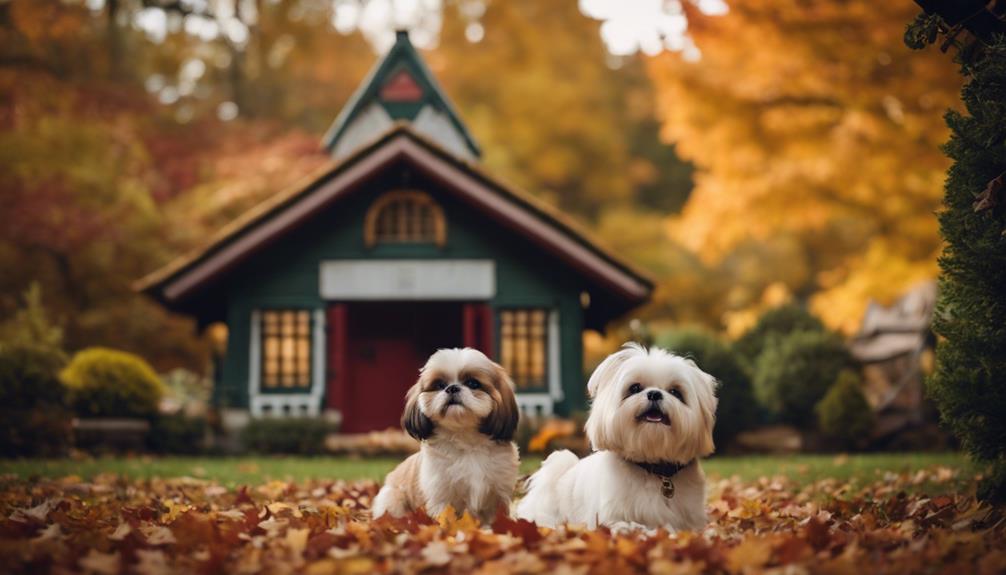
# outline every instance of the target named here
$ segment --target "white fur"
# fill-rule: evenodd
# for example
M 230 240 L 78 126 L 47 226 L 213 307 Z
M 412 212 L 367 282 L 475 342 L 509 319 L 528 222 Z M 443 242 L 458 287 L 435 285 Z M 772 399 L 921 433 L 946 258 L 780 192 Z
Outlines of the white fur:
M 511 443 L 494 442 L 480 434 L 446 435 L 430 439 L 422 448 L 424 454 L 420 471 L 420 486 L 427 499 L 427 510 L 435 518 L 449 505 L 459 512 L 466 509 L 485 520 L 491 520 L 497 503 L 510 501 L 517 478 L 518 468 L 512 464 L 516 454 L 516 447 Z
M 704 475 L 697 459 L 713 452 L 712 432 L 716 410 L 715 380 L 689 360 L 656 348 L 646 349 L 635 344 L 626 344 L 623 349 L 608 357 L 595 371 L 587 385 L 593 400 L 586 431 L 595 453 L 581 460 L 569 451 L 556 452 L 549 456 L 529 481 L 527 494 L 517 505 L 517 516 L 551 527 L 566 523 L 595 526 L 623 527 L 629 525 L 676 530 L 699 530 L 706 524 Z M 665 498 L 661 491 L 661 479 L 630 462 L 687 462 L 697 460 L 673 476 L 675 491 L 673 498 Z M 652 405 L 657 405 L 668 418 L 668 423 L 650 422 L 639 418 Z M 659 391 L 659 400 L 652 402 L 646 397 L 649 391 Z M 628 391 L 633 384 L 641 384 L 642 390 L 631 395 Z M 678 389 L 684 401 L 671 395 L 670 389 Z

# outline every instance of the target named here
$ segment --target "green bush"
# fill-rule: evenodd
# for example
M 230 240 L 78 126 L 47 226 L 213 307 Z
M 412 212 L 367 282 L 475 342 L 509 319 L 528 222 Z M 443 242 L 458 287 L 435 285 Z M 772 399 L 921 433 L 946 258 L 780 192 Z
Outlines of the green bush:
M 66 361 L 65 355 L 60 351 L 45 347 L 30 345 L 0 343 L 0 409 L 23 410 L 39 407 L 62 406 L 66 403 L 65 389 L 59 379 L 59 373 Z
M 868 441 L 868 436 L 874 425 L 874 413 L 863 392 L 861 377 L 855 372 L 847 370 L 842 372 L 824 397 L 815 408 L 818 420 L 818 428 L 826 440 L 834 446 L 843 449 L 862 448 Z
M 760 355 L 768 346 L 772 339 L 799 331 L 808 332 L 822 332 L 827 330 L 822 322 L 803 307 L 792 303 L 770 309 L 761 315 L 754 326 L 746 332 L 735 342 L 733 347 L 750 370 L 754 368 Z
M 72 414 L 66 407 L 65 390 L 59 380 L 58 375 L 65 362 L 65 356 L 61 351 L 48 347 L 33 345 L 0 343 L 0 420 L 3 424 L 0 428 L 0 454 L 6 457 L 21 456 L 56 456 L 64 453 L 72 442 L 71 424 Z
M 246 449 L 254 453 L 271 454 L 300 454 L 311 455 L 325 453 L 325 437 L 338 431 L 338 426 L 321 418 L 264 418 L 252 420 L 241 433 L 242 443 Z
M 163 385 L 151 367 L 142 358 L 129 353 L 103 348 L 89 348 L 77 353 L 60 375 L 69 390 L 71 403 L 78 414 L 83 417 L 152 417 L 157 413 L 158 405 L 164 393 Z
M 209 427 L 206 418 L 200 417 L 192 417 L 179 413 L 179 414 L 159 416 L 152 421 L 150 430 L 147 436 L 147 446 L 152 452 L 164 454 L 183 454 L 190 455 L 202 453 L 205 449 L 205 438 Z
M 854 367 L 854 363 L 841 338 L 834 333 L 815 331 L 799 331 L 786 336 L 778 336 L 772 339 L 759 357 L 755 367 L 754 387 L 756 397 L 767 409 L 781 421 L 809 429 L 815 425 L 814 407 L 824 396 L 842 371 Z
M 717 393 L 719 400 L 714 431 L 714 440 L 718 448 L 723 449 L 740 432 L 759 424 L 760 411 L 754 397 L 751 381 L 738 356 L 730 346 L 711 333 L 695 329 L 677 331 L 665 332 L 656 338 L 656 344 L 677 354 L 692 358 L 701 369 L 714 376 L 720 383 Z

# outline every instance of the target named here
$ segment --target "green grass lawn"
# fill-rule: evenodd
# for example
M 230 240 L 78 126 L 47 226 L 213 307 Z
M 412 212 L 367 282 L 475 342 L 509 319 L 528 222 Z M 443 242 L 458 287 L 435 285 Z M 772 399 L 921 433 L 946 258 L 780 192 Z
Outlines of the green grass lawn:
M 702 463 L 708 477 L 729 477 L 737 474 L 743 481 L 751 481 L 760 477 L 780 475 L 786 476 L 801 484 L 809 483 L 829 477 L 844 481 L 868 481 L 882 478 L 886 472 L 900 473 L 941 466 L 959 470 L 962 478 L 972 478 L 979 470 L 964 454 L 955 452 L 935 453 L 880 453 L 844 455 L 826 454 L 804 454 L 788 456 L 736 456 L 714 457 Z
M 40 460 L 0 460 L 0 474 L 12 474 L 21 478 L 76 476 L 86 479 L 105 472 L 134 478 L 171 477 L 187 476 L 216 480 L 225 485 L 255 484 L 270 480 L 335 479 L 380 479 L 398 463 L 399 459 L 391 458 L 360 459 L 341 457 L 154 457 Z M 970 479 L 978 470 L 960 453 L 900 453 L 896 454 L 868 454 L 844 456 L 818 455 L 715 457 L 702 463 L 710 478 L 738 476 L 745 481 L 753 481 L 763 476 L 785 475 L 802 485 L 827 477 L 860 483 L 882 478 L 885 471 L 903 472 L 938 466 L 961 470 L 961 479 Z M 540 463 L 540 457 L 524 457 L 522 473 L 534 471 Z

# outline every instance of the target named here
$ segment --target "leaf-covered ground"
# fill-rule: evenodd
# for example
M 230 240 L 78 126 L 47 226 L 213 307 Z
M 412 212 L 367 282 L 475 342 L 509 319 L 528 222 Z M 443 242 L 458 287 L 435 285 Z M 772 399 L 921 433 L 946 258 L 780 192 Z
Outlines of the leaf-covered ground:
M 468 517 L 431 519 L 419 514 L 403 519 L 370 521 L 369 505 L 379 486 L 374 482 L 274 482 L 234 489 L 194 478 L 134 480 L 104 474 L 87 482 L 75 477 L 29 481 L 9 476 L 0 479 L 0 571 L 16 573 L 298 573 L 323 574 L 399 572 L 458 573 L 730 573 L 1001 573 L 1006 571 L 1006 523 L 1003 511 L 978 505 L 971 495 L 973 478 L 960 479 L 953 468 L 937 467 L 910 473 L 888 474 L 870 485 L 854 485 L 827 478 L 801 487 L 784 477 L 747 482 L 729 478 L 711 483 L 710 526 L 702 533 L 613 534 L 576 528 L 550 530 L 500 516 L 490 528 L 479 529 Z

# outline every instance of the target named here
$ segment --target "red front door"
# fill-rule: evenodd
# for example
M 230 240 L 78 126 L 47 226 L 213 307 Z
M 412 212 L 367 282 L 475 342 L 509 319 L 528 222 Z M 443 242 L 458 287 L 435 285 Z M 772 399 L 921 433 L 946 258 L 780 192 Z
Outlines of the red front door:
M 465 345 L 466 330 L 462 303 L 426 303 L 400 302 L 368 303 L 354 303 L 334 304 L 329 310 L 329 367 L 328 406 L 340 410 L 343 416 L 342 432 L 357 433 L 398 427 L 404 404 L 405 393 L 416 381 L 420 368 L 435 349 Z
M 419 368 L 425 358 L 419 358 L 412 340 L 389 338 L 370 338 L 351 342 L 349 356 L 352 384 L 348 390 L 348 405 L 352 407 L 344 411 L 343 431 L 352 433 L 398 427 L 404 403 L 405 390 L 415 382 Z

